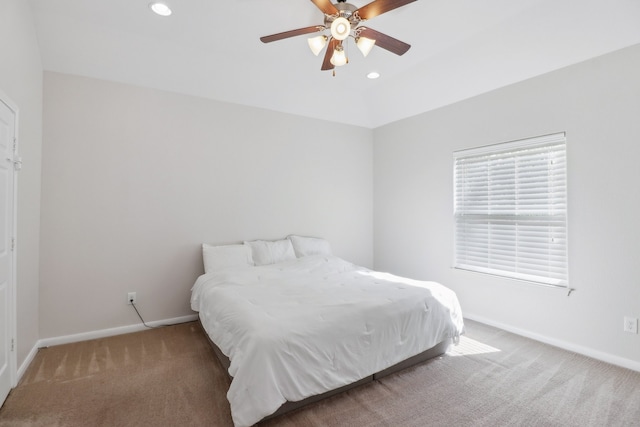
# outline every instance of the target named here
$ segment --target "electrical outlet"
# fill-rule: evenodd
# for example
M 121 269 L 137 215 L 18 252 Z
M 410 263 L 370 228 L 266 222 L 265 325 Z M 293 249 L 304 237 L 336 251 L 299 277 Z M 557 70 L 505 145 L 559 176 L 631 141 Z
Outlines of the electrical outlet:
M 130 304 L 135 304 L 136 302 L 136 292 L 129 292 L 127 295 L 127 303 Z
M 625 315 L 624 320 L 624 331 L 627 332 L 637 334 L 638 332 L 638 320 L 637 318 L 627 317 Z

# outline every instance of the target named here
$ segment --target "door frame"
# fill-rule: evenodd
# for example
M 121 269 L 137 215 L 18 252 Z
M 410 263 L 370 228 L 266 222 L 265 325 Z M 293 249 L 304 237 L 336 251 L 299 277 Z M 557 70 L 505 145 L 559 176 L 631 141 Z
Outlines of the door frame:
M 11 277 L 8 284 L 9 310 L 8 322 L 9 338 L 11 349 L 9 353 L 9 370 L 11 386 L 14 389 L 17 385 L 17 300 L 17 251 L 18 247 L 17 230 L 17 203 L 18 175 L 14 166 L 13 178 L 12 217 L 10 227 L 15 244 L 11 252 Z M 15 160 L 18 154 L 19 141 L 19 109 L 16 103 L 11 100 L 1 88 L 0 90 L 0 101 L 8 107 L 14 114 L 14 129 L 15 147 L 13 155 Z

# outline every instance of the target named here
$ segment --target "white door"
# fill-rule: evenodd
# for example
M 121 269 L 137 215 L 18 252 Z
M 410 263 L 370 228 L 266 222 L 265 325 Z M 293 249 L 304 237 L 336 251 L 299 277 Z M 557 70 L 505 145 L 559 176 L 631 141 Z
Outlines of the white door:
M 13 250 L 14 172 L 15 113 L 0 99 L 0 407 L 6 398 L 12 386 L 12 365 L 11 360 L 13 348 L 11 331 L 13 310 L 12 298 L 13 274 Z

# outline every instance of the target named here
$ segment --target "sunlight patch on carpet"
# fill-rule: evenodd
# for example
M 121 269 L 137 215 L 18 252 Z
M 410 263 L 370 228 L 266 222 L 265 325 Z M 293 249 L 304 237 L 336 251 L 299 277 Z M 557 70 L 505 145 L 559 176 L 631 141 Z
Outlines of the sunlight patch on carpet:
M 496 348 L 472 339 L 465 336 L 461 336 L 459 344 L 450 346 L 447 352 L 448 356 L 463 356 L 483 354 L 490 353 L 500 352 L 501 350 Z

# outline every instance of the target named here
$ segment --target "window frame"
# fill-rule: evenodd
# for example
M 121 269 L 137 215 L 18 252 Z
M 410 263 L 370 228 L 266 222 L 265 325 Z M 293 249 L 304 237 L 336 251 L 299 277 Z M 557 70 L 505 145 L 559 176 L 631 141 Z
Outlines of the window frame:
M 567 145 L 565 132 L 551 134 L 456 151 L 453 154 L 454 249 L 453 268 L 549 286 L 567 288 L 569 281 L 568 238 Z M 526 191 L 520 190 L 523 183 L 537 191 L 531 200 L 541 200 L 539 205 L 526 199 Z M 530 174 L 518 170 L 522 161 L 526 161 L 527 171 L 534 170 L 533 181 Z M 499 193 L 498 201 L 493 203 L 490 196 L 494 192 Z M 497 164 L 500 172 L 495 172 L 490 168 Z M 472 167 L 477 167 L 473 171 L 465 170 Z

